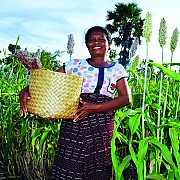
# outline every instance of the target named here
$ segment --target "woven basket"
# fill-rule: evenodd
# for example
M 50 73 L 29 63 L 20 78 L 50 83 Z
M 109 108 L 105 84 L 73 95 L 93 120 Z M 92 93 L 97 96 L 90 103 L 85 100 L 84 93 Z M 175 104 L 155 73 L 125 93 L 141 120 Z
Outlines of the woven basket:
M 69 74 L 62 73 L 45 70 L 32 69 L 30 72 L 29 90 L 31 99 L 27 102 L 28 113 L 29 112 L 44 118 L 52 118 L 73 119 L 74 117 L 74 113 L 78 107 L 79 99 L 81 91 L 82 84 L 83 78 L 81 77 Z

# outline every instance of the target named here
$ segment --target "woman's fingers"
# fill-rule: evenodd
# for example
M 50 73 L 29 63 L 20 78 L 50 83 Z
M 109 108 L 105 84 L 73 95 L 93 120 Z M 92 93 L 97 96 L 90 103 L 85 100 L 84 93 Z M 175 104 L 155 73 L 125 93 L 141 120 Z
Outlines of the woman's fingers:
M 75 122 L 82 119 L 88 115 L 94 112 L 94 110 L 95 104 L 90 103 L 88 102 L 82 101 L 80 102 L 84 105 L 82 107 L 76 110 L 75 115 L 74 122 Z
M 20 114 L 21 116 L 25 116 L 27 114 L 27 110 L 22 104 L 20 107 Z
M 27 100 L 29 100 L 30 99 L 29 92 L 27 92 L 24 90 L 23 89 L 20 93 L 20 112 L 21 116 L 27 115 Z
M 73 122 L 78 122 L 76 121 L 83 119 L 86 115 L 87 117 L 88 113 L 84 111 L 82 111 L 78 114 L 76 114 L 74 120 L 73 118 Z
M 26 100 L 21 100 L 20 103 L 20 112 L 21 116 L 23 116 L 27 114 L 27 100 L 25 101 Z

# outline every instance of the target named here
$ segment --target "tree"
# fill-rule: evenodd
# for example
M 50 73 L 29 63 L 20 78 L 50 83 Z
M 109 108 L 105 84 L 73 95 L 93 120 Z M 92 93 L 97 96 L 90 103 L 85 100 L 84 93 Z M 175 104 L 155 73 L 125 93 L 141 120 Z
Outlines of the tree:
M 16 51 L 17 50 L 21 49 L 22 48 L 18 45 L 9 44 L 8 49 L 13 55 Z
M 138 7 L 136 3 L 127 3 L 129 4 L 122 3 L 118 3 L 116 4 L 115 5 L 115 10 L 111 11 L 107 11 L 106 21 L 111 21 L 111 24 L 107 24 L 106 27 L 108 31 L 109 31 L 111 35 L 116 35 L 112 39 L 117 47 L 121 46 L 121 50 L 119 54 L 120 57 L 119 57 L 118 61 L 125 67 L 127 66 L 130 61 L 129 56 L 129 51 L 134 40 L 138 38 L 140 45 L 141 41 L 142 32 L 143 20 L 141 19 L 141 15 L 142 9 Z

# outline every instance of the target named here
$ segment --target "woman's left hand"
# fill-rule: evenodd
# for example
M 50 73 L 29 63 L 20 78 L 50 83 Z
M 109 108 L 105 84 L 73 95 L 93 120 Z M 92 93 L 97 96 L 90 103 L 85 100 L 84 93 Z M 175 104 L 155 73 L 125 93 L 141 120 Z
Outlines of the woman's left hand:
M 97 111 L 97 104 L 95 104 L 87 102 L 80 100 L 80 101 L 83 105 L 83 106 L 76 110 L 75 115 L 75 117 L 73 121 L 76 122 L 79 120 L 80 120 L 86 116 L 92 113 L 98 112 Z

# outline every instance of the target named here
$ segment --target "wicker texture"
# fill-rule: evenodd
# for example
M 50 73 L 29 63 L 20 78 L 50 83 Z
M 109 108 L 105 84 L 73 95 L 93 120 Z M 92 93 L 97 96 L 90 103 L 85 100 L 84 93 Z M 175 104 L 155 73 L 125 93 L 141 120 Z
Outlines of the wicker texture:
M 27 103 L 28 112 L 39 116 L 45 118 L 52 118 L 73 119 L 74 117 L 74 113 L 78 107 L 79 99 L 81 91 L 82 84 L 83 78 L 78 76 L 67 74 L 56 72 L 44 70 L 33 69 L 30 73 L 29 90 L 31 98 Z

